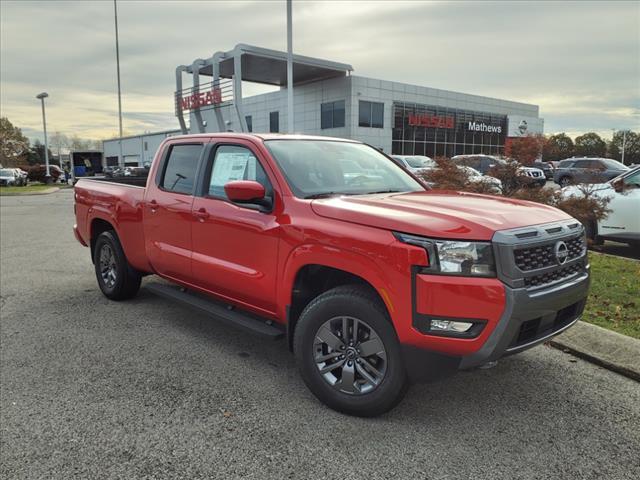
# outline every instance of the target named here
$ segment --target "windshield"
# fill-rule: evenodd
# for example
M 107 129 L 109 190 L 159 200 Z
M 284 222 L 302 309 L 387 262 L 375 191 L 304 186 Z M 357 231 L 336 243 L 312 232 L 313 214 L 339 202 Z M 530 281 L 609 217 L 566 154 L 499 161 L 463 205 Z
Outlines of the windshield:
M 336 194 L 352 195 L 383 192 L 404 192 L 426 190 L 423 186 L 392 161 L 374 148 L 362 144 L 327 140 L 266 140 L 265 144 L 278 164 L 294 194 L 301 199 Z
M 601 159 L 601 160 L 605 165 L 608 169 L 619 170 L 629 170 L 629 167 L 626 166 L 620 162 L 610 159 Z

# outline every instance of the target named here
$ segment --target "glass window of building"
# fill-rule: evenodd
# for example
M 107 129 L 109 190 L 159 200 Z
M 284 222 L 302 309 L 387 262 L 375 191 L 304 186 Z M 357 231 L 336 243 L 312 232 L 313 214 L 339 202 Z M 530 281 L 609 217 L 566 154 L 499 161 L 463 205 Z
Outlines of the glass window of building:
M 252 132 L 253 131 L 252 120 L 252 116 L 250 115 L 246 115 L 245 118 L 246 123 L 248 132 Z
M 338 100 L 340 101 L 329 102 L 321 104 L 321 129 L 345 127 L 345 100 Z
M 384 108 L 384 103 L 364 101 L 360 100 L 359 103 L 359 126 L 364 127 L 383 128 Z
M 273 111 L 275 112 L 270 112 L 269 116 L 270 130 L 268 130 L 272 133 L 278 133 L 279 131 L 279 112 L 277 111 Z
M 434 157 L 442 156 L 449 157 L 466 154 L 480 154 L 499 155 L 503 153 L 507 127 L 507 116 L 503 115 L 444 107 L 403 102 L 393 102 L 392 154 L 423 155 Z M 361 119 L 365 115 L 360 111 Z M 373 109 L 371 113 L 373 120 Z

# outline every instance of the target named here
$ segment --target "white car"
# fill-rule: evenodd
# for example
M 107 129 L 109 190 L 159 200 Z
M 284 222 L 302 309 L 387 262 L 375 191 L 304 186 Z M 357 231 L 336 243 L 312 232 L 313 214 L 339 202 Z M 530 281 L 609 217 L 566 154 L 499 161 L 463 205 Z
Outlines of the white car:
M 576 185 L 562 188 L 562 194 L 566 196 L 582 196 L 585 189 L 600 197 L 609 197 L 610 201 L 607 207 L 610 211 L 606 218 L 599 221 L 594 225 L 588 226 L 587 231 L 590 237 L 596 242 L 607 239 L 632 245 L 640 245 L 640 166 L 628 171 L 604 184 Z
M 500 192 L 502 187 L 502 182 L 498 179 L 494 177 L 487 175 L 482 174 L 474 168 L 462 165 L 458 165 L 458 168 L 466 172 L 469 181 L 474 183 L 478 183 L 483 182 L 489 184 L 496 193 Z
M 0 171 L 0 185 L 5 186 L 24 186 L 27 182 L 25 178 L 17 171 L 20 169 L 10 168 L 2 168 Z
M 465 155 L 459 155 L 452 157 L 452 161 L 456 164 L 471 167 L 486 175 L 490 170 L 498 164 L 505 164 L 506 160 L 502 158 L 490 155 L 478 154 L 469 154 Z M 546 178 L 542 169 L 532 167 L 520 166 L 518 169 L 519 176 L 523 176 L 530 177 L 536 185 L 543 186 L 546 184 Z
M 427 171 L 438 167 L 435 161 L 429 157 L 425 156 L 415 155 L 393 155 L 392 158 L 401 166 L 413 173 L 418 173 Z

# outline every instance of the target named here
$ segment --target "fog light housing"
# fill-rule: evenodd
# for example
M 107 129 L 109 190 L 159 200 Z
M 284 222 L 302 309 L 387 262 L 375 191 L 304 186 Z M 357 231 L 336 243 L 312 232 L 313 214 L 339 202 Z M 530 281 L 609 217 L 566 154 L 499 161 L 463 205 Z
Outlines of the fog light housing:
M 437 319 L 432 319 L 430 325 L 430 329 L 435 332 L 447 332 L 464 333 L 469 331 L 474 324 L 470 322 L 458 321 L 445 320 Z

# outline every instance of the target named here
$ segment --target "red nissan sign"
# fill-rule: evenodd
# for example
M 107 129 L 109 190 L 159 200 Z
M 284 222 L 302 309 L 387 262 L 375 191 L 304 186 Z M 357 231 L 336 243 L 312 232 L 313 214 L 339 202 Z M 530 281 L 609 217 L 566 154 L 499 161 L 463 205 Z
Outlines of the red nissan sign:
M 212 88 L 210 91 L 195 93 L 184 97 L 180 96 L 180 103 L 183 110 L 189 110 L 211 105 L 217 105 L 222 103 L 222 94 L 220 88 Z
M 409 126 L 416 126 L 440 128 L 454 129 L 454 117 L 444 117 L 433 115 L 425 114 L 419 115 L 413 114 L 409 114 Z

